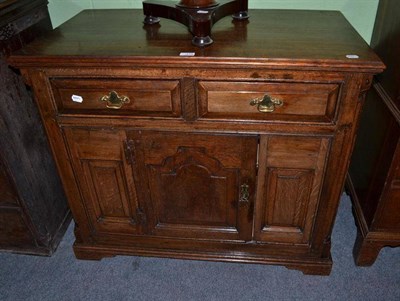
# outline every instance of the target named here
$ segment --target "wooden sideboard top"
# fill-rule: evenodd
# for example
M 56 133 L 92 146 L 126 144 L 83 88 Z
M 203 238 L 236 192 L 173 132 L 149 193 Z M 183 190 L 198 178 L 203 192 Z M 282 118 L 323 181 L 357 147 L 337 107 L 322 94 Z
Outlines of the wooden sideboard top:
M 319 68 L 326 66 L 337 69 L 354 69 L 360 72 L 381 72 L 385 66 L 339 11 L 279 10 L 251 10 L 249 21 L 233 21 L 231 17 L 226 17 L 215 24 L 212 31 L 213 45 L 203 48 L 194 47 L 191 43 L 191 35 L 183 25 L 167 19 L 161 19 L 160 25 L 143 25 L 143 10 L 120 9 L 118 10 L 84 10 L 49 34 L 26 47 L 10 59 L 11 64 L 18 66 L 69 66 L 98 65 L 105 62 L 121 65 L 128 63 L 149 64 L 213 64 L 216 68 L 218 64 L 265 65 L 274 67 Z M 180 57 L 181 52 L 195 52 L 195 57 Z M 358 59 L 347 58 L 346 55 L 358 55 Z

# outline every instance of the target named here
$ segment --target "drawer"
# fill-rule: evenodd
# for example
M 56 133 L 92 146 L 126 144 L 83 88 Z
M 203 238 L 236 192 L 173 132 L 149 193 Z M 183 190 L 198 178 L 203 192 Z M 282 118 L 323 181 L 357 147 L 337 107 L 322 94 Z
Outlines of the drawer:
M 118 115 L 151 116 L 149 117 L 181 117 L 180 81 L 176 80 L 149 80 L 127 79 L 112 79 L 108 80 L 94 79 L 52 79 L 50 80 L 54 95 L 57 108 L 59 114 L 85 114 Z
M 340 84 L 320 83 L 276 83 L 254 82 L 232 82 L 198 81 L 199 105 L 199 113 L 200 119 L 223 119 L 252 120 L 275 120 L 290 121 L 331 122 L 334 120 L 340 89 Z M 268 106 L 268 112 L 260 112 L 267 108 Z

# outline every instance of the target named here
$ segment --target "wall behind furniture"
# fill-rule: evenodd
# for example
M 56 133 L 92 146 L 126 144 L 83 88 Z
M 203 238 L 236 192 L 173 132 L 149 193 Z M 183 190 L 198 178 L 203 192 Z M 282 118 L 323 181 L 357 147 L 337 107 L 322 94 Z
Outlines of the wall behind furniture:
M 367 42 L 370 41 L 379 0 L 249 0 L 249 8 L 291 9 L 335 10 L 341 11 L 350 22 Z M 84 9 L 123 8 L 142 8 L 142 0 L 49 0 L 49 9 L 54 27 L 56 27 Z

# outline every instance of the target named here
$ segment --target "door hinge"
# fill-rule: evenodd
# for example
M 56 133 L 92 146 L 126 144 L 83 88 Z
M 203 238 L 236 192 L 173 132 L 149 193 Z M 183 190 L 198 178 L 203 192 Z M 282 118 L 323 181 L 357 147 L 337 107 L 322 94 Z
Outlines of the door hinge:
M 124 141 L 124 150 L 126 161 L 129 165 L 134 165 L 135 163 L 134 152 L 133 154 L 134 148 L 134 141 L 130 139 Z

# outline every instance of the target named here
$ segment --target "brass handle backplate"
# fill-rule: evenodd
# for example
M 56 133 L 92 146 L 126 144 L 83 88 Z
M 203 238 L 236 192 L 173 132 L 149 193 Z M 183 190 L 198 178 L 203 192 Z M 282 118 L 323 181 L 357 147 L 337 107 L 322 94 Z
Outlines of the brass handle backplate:
M 240 193 L 239 202 L 242 203 L 248 203 L 250 198 L 249 185 L 247 184 L 242 184 L 240 187 Z
M 279 99 L 275 98 L 273 98 L 267 94 L 263 96 L 265 97 L 260 98 L 256 98 L 252 100 L 251 99 L 250 105 L 253 106 L 257 106 L 258 111 L 264 113 L 270 113 L 275 111 L 276 107 L 279 107 L 283 105 L 283 101 Z
M 108 94 L 110 95 L 106 95 L 100 98 L 100 102 L 104 102 L 106 103 L 106 107 L 112 109 L 120 109 L 125 103 L 129 103 L 130 101 L 129 97 L 125 96 L 119 96 L 116 91 L 112 91 Z

